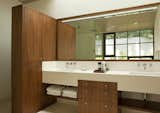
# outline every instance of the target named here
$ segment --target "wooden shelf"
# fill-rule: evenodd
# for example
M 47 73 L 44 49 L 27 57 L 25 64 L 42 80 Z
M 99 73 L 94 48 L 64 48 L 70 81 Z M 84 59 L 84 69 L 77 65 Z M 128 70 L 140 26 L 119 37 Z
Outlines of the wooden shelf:
M 160 113 L 160 102 L 149 101 L 141 100 L 133 99 L 123 98 L 121 97 L 121 93 L 119 90 L 118 95 L 119 99 L 118 100 L 118 107 L 120 112 L 122 108 L 126 108 L 140 111 L 147 112 L 156 113 Z M 59 96 L 55 96 L 55 97 L 63 99 L 73 100 L 74 101 L 78 101 L 78 98 L 74 98 Z
M 63 96 L 61 96 L 63 95 L 59 96 L 52 94 L 46 94 L 52 96 L 59 98 L 71 100 L 78 101 L 78 98 L 75 98 Z M 58 85 L 56 86 L 64 86 L 63 90 L 61 91 L 64 93 L 63 91 L 66 89 L 68 88 L 66 87 L 70 88 L 69 87 L 71 88 L 71 86 Z M 72 88 L 76 88 L 78 87 L 73 87 L 72 85 Z M 47 93 L 47 92 L 46 91 L 46 93 Z
M 160 102 L 158 102 L 146 101 L 133 99 L 119 98 L 119 106 L 120 110 L 122 108 L 127 108 L 136 110 L 140 111 L 149 112 L 160 113 Z M 76 101 L 78 101 L 78 98 L 72 98 L 68 97 L 56 96 L 58 98 L 71 100 Z
M 65 97 L 61 96 L 55 96 L 58 98 L 66 99 L 71 100 L 78 101 L 78 98 Z

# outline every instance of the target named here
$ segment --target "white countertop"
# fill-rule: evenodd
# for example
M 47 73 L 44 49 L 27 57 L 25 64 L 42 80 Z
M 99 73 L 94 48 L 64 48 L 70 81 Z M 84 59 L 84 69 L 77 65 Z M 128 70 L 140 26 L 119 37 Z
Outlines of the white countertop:
M 43 83 L 50 84 L 54 84 L 72 86 L 78 86 L 78 80 L 89 80 L 107 82 L 114 82 L 118 83 L 118 90 L 121 91 L 139 92 L 141 93 L 160 94 L 160 73 L 158 72 L 148 72 L 124 71 L 108 71 L 105 73 L 94 73 L 91 71 L 87 70 L 83 71 L 79 70 L 74 71 L 72 70 L 62 70 L 64 71 L 58 70 L 45 70 L 47 71 L 43 71 Z
M 110 76 L 114 75 L 118 75 L 131 76 L 147 76 L 156 77 L 160 77 L 160 72 L 154 72 L 140 71 L 107 71 L 104 73 L 96 73 L 91 70 L 68 70 L 62 69 L 64 70 L 58 69 L 54 69 L 50 70 L 44 70 L 42 71 L 49 72 L 58 72 L 73 73 L 77 73 L 82 74 L 80 73 L 85 74 L 97 74 L 110 75 Z

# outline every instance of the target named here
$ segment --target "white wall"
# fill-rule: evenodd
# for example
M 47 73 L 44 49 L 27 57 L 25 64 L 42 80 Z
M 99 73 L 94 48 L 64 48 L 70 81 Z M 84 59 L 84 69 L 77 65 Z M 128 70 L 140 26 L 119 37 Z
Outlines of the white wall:
M 2 100 L 9 99 L 11 94 L 11 63 L 11 8 L 12 4 L 11 0 L 0 0 L 0 31 L 0 100 Z M 16 4 L 17 4 L 17 2 L 13 0 L 13 5 Z
M 77 33 L 76 44 L 76 58 L 81 60 L 92 59 L 90 60 L 95 59 L 95 40 L 96 34 L 93 32 L 90 32 L 86 33 Z
M 155 39 L 154 37 L 155 43 L 155 59 L 160 59 L 160 31 L 159 33 L 160 29 L 160 18 L 159 20 L 160 16 L 160 5 L 159 7 L 156 15 L 155 24 L 155 29 L 154 27 L 155 31 L 154 33 Z
M 131 7 L 139 5 L 149 4 L 151 3 L 160 2 L 160 0 L 37 0 L 37 1 L 27 4 L 27 6 L 30 6 L 36 8 L 41 11 L 51 16 L 56 18 L 60 18 L 74 16 L 84 14 L 92 13 L 109 10 L 117 9 L 122 8 Z

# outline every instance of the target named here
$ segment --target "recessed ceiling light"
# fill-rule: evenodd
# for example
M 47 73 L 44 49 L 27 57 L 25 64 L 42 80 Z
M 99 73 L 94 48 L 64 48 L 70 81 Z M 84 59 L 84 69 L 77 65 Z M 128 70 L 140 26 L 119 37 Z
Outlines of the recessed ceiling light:
M 116 15 L 122 15 L 123 13 L 123 15 L 127 14 L 140 12 L 147 11 L 152 11 L 157 9 L 159 7 L 148 7 L 150 8 L 145 8 L 133 10 L 120 12 L 113 13 L 100 15 L 85 17 L 80 18 L 65 20 L 61 22 L 71 22 L 80 20 L 93 19 L 102 17 L 103 18 L 108 18 L 112 17 Z

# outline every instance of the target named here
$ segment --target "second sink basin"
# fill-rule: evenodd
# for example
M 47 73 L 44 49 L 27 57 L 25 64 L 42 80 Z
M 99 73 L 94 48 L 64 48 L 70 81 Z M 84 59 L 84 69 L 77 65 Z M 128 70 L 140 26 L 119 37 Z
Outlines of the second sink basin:
M 144 75 L 148 76 L 152 76 L 157 75 L 155 76 L 160 76 L 160 72 L 130 72 L 131 75 L 142 75 L 146 76 Z

